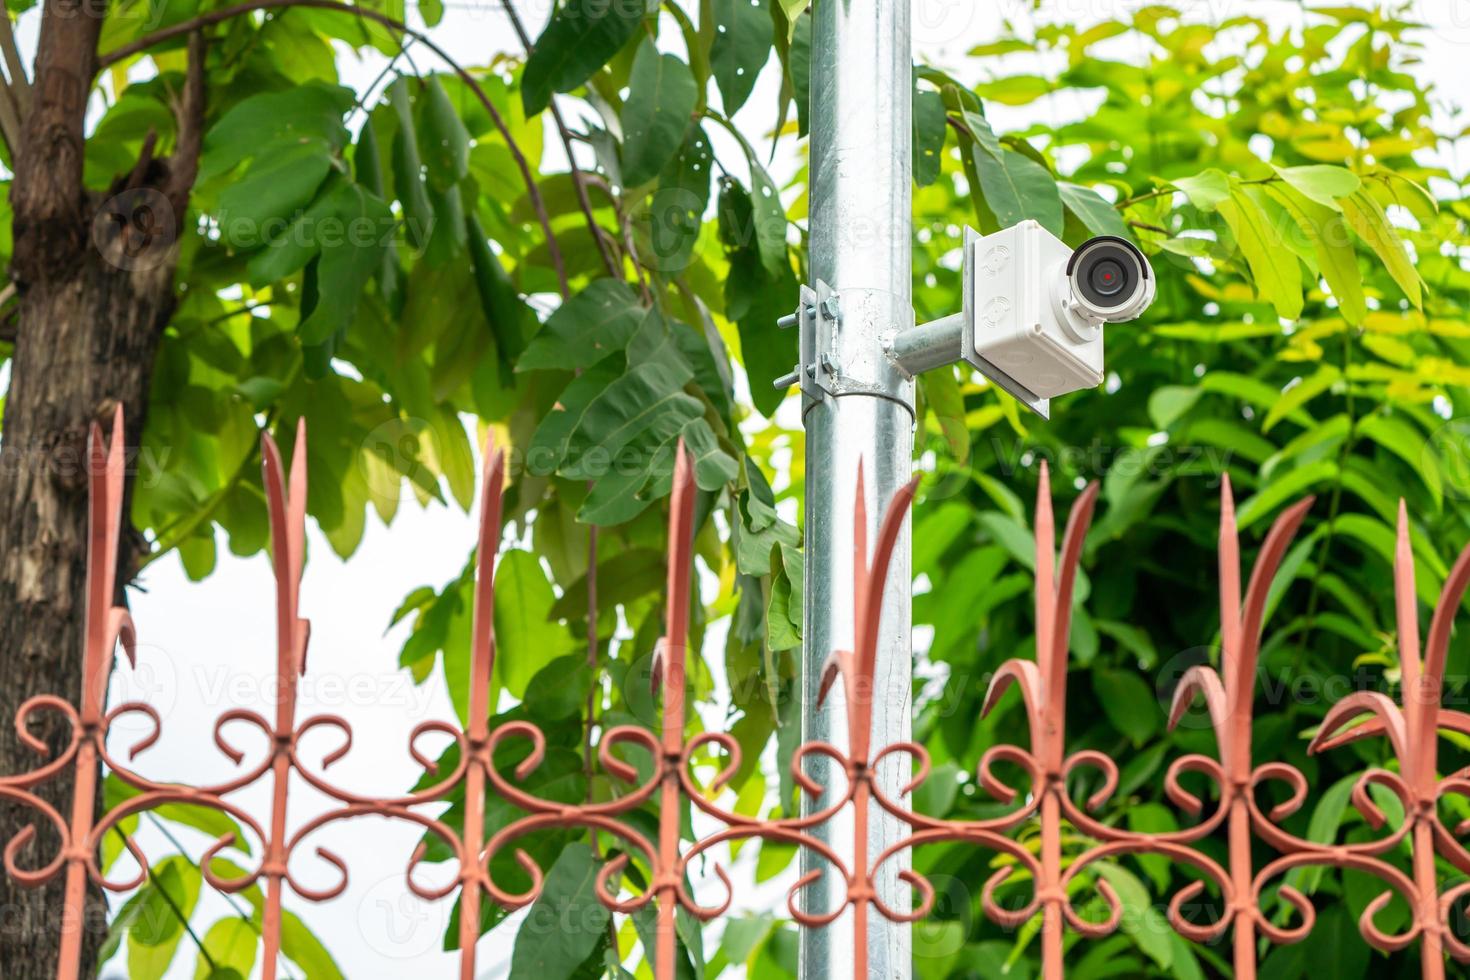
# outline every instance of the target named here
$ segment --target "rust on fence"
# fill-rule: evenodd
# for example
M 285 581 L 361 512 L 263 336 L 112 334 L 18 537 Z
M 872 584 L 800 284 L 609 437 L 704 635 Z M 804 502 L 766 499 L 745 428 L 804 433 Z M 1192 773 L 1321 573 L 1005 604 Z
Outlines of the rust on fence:
M 82 949 L 81 914 L 88 885 L 125 892 L 145 882 L 149 861 L 123 827 L 126 818 L 171 802 L 217 809 L 260 841 L 258 865 L 228 878 L 213 860 L 239 844 L 231 833 L 214 840 L 199 861 L 209 885 L 230 894 L 264 882 L 263 976 L 276 976 L 285 891 L 311 903 L 332 900 L 348 886 L 348 863 L 324 846 L 314 852 L 338 874 L 329 887 L 309 887 L 291 871 L 291 857 L 314 833 L 335 822 L 371 815 L 408 821 L 442 840 L 458 863 L 446 884 L 420 881 L 425 844 L 406 857 L 405 885 L 425 901 L 458 896 L 461 977 L 475 976 L 481 909 L 486 900 L 510 911 L 537 900 L 543 872 L 517 841 L 545 827 L 580 827 L 623 845 L 605 860 L 596 880 L 596 898 L 615 914 L 655 907 L 657 926 L 647 956 L 659 980 L 676 976 L 678 910 L 706 923 L 729 911 L 735 889 L 713 849 L 755 837 L 811 850 L 827 865 L 798 879 L 788 891 L 788 913 L 802 928 L 821 929 L 846 913 L 854 916 L 855 978 L 865 978 L 868 916 L 916 922 L 933 911 L 936 889 L 917 871 L 897 872 L 913 893 L 911 908 L 893 908 L 874 887 L 892 857 L 940 841 L 965 842 L 996 854 L 996 870 L 980 885 L 981 911 L 999 926 L 1015 929 L 1039 916 L 1044 977 L 1062 977 L 1066 932 L 1097 939 L 1119 928 L 1125 904 L 1104 876 L 1083 877 L 1097 862 L 1120 855 L 1157 855 L 1193 870 L 1193 879 L 1169 898 L 1166 921 L 1185 940 L 1215 944 L 1231 933 L 1236 977 L 1254 978 L 1263 943 L 1288 944 L 1304 940 L 1316 923 L 1312 902 L 1282 876 L 1311 865 L 1375 875 L 1384 885 L 1358 923 L 1365 941 L 1385 952 L 1420 944 L 1423 977 L 1444 977 L 1446 956 L 1470 962 L 1470 947 L 1449 925 L 1456 904 L 1470 896 L 1470 879 L 1442 882 L 1436 859 L 1470 875 L 1470 854 L 1457 840 L 1470 825 L 1445 826 L 1437 805 L 1448 794 L 1470 798 L 1470 771 L 1438 776 L 1438 730 L 1470 734 L 1470 715 L 1442 707 L 1443 676 L 1453 618 L 1470 582 L 1470 547 L 1461 553 L 1442 590 L 1422 650 L 1407 515 L 1400 506 L 1394 574 L 1403 704 L 1372 690 L 1352 693 L 1333 706 L 1308 747 L 1315 754 L 1368 738 L 1387 738 L 1398 768 L 1363 770 L 1352 787 L 1350 802 L 1374 830 L 1389 822 L 1370 789 L 1390 792 L 1405 809 L 1401 825 L 1370 841 L 1343 844 L 1305 840 L 1282 826 L 1308 800 L 1309 782 L 1299 769 L 1279 761 L 1255 762 L 1251 737 L 1257 659 L 1273 581 L 1312 501 L 1287 508 L 1272 525 L 1242 595 L 1239 547 L 1229 478 L 1222 484 L 1219 546 L 1220 662 L 1189 668 L 1174 691 L 1170 727 L 1202 700 L 1217 744 L 1216 757 L 1187 753 L 1165 771 L 1164 794 L 1195 823 L 1163 834 L 1123 830 L 1096 817 L 1120 782 L 1116 760 L 1096 750 L 1066 752 L 1066 685 L 1074 587 L 1098 488 L 1089 484 L 1073 505 L 1057 552 L 1048 475 L 1043 463 L 1035 515 L 1035 660 L 1009 659 L 994 675 L 982 709 L 988 714 L 1012 686 L 1018 690 L 1029 722 L 1029 746 L 993 744 L 977 766 L 978 785 L 1010 811 L 986 820 L 945 820 L 919 814 L 884 793 L 872 774 L 882 763 L 909 760 L 913 775 L 902 796 L 920 787 L 931 772 L 927 751 L 918 743 L 871 745 L 873 670 L 888 565 L 916 483 L 889 500 L 870 556 L 862 467 L 856 475 L 854 650 L 830 652 L 818 695 L 844 685 L 849 749 L 809 742 L 794 750 L 790 773 L 801 792 L 820 795 L 805 763 L 814 755 L 828 758 L 847 786 L 825 810 L 801 816 L 759 820 L 718 805 L 719 792 L 741 767 L 740 748 L 732 734 L 713 730 L 687 736 L 686 676 L 696 489 L 690 460 L 681 443 L 675 459 L 670 507 L 665 625 L 654 656 L 652 683 L 662 708 L 657 732 L 630 724 L 602 731 L 595 758 L 626 790 L 610 800 L 575 806 L 540 798 L 520 787 L 546 756 L 546 734 L 525 720 L 491 726 L 495 556 L 500 537 L 505 458 L 492 444 L 484 450 L 466 726 L 429 720 L 408 732 L 408 749 L 430 784 L 410 793 L 367 797 L 333 784 L 324 773 L 352 749 L 352 727 L 337 714 L 297 719 L 297 683 L 307 667 L 309 624 L 300 614 L 306 491 L 306 431 L 298 426 L 289 470 L 269 435 L 261 447 L 276 590 L 278 706 L 273 720 L 239 707 L 217 717 L 212 739 L 237 772 L 216 785 L 188 786 L 145 778 L 131 763 L 161 737 L 162 718 L 148 703 L 104 704 L 116 646 L 136 665 L 133 621 L 113 603 L 123 488 L 121 409 L 108 446 L 94 424 L 88 448 L 90 508 L 83 688 L 75 705 L 60 692 L 27 700 L 13 720 L 21 737 L 43 760 L 31 771 L 0 777 L 0 799 L 30 809 L 60 845 L 38 859 L 36 823 L 3 844 L 3 871 L 22 887 L 66 879 L 58 976 L 75 977 Z M 904 821 L 910 835 L 875 856 L 868 853 L 867 820 L 880 809 Z M 288 803 L 294 778 L 331 798 L 331 808 L 293 828 Z M 101 839 L 119 833 L 138 870 L 124 881 L 107 878 L 98 860 Z M 804 908 L 804 892 L 822 873 L 841 876 L 847 898 L 837 908 Z M 692 863 L 707 856 L 725 892 L 720 902 L 702 905 L 689 886 Z M 69 722 L 70 742 L 52 757 L 29 723 L 46 711 Z M 108 747 L 109 730 L 124 715 L 142 716 L 148 729 L 119 760 Z M 269 741 L 266 757 L 250 765 L 226 732 L 233 723 L 255 728 Z M 851 807 L 854 839 L 841 852 L 809 832 Z M 318 729 L 334 729 L 341 741 L 313 769 L 298 750 L 303 735 Z M 489 873 L 493 857 L 511 854 L 531 882 L 523 891 L 507 891 Z M 96 812 L 101 767 L 137 792 L 105 813 Z M 493 795 L 525 814 L 485 839 L 484 808 Z M 269 779 L 272 812 L 259 820 L 231 797 Z M 68 818 L 31 791 L 39 784 L 64 780 L 73 788 Z M 657 800 L 658 839 L 650 840 L 618 818 Z M 434 734 L 458 747 L 453 771 L 442 772 L 419 743 Z M 1396 933 L 1381 928 L 1376 918 L 1396 894 L 1409 906 L 1409 924 Z M 1080 913 L 1073 896 L 1091 879 L 1108 912 L 1100 922 Z M 683 840 L 680 819 L 686 801 L 714 831 Z M 518 740 L 526 754 L 509 775 L 495 767 L 496 749 Z M 465 801 L 462 832 L 439 818 L 449 796 L 462 789 Z M 723 761 L 708 786 L 696 783 L 697 761 L 712 755 Z M 1087 772 L 1101 786 L 1079 804 L 1067 789 Z M 1215 784 L 1212 805 L 1182 784 L 1187 773 Z M 1187 914 L 1210 889 L 1216 917 L 1198 922 Z M 649 872 L 641 890 L 625 880 L 635 853 Z M 1019 769 L 1030 783 L 1023 791 L 999 776 L 1000 766 Z M 1224 867 L 1197 845 L 1223 837 Z M 998 896 L 1030 880 L 1030 893 L 1017 905 Z M 1286 798 L 1264 810 L 1258 798 L 1273 784 Z M 1412 856 L 1408 874 L 1386 857 L 1405 847 Z M 1020 841 L 1019 829 L 1038 828 L 1039 847 Z M 652 764 L 640 770 L 628 753 L 644 753 Z M 1086 842 L 1064 855 L 1064 835 Z

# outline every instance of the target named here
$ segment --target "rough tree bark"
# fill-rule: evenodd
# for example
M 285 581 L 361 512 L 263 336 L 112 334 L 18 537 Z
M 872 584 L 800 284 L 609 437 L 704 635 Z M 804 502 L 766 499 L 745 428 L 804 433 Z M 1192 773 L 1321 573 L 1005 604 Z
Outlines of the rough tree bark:
M 95 72 L 98 37 L 106 7 L 104 0 L 46 0 L 34 76 L 33 96 L 14 155 L 14 249 L 11 276 L 18 289 L 18 322 L 0 446 L 0 716 L 0 774 L 34 769 L 40 760 L 18 740 L 9 719 L 24 700 L 42 692 L 79 697 L 87 522 L 85 438 L 91 420 L 109 421 L 116 402 L 125 405 L 129 447 L 140 442 L 157 345 L 173 309 L 176 241 L 197 168 L 203 103 L 203 40 L 197 33 L 190 38 L 189 69 L 176 99 L 179 133 L 172 157 L 155 159 L 150 137 L 134 170 L 101 195 L 83 188 L 84 115 Z M 60 881 L 36 890 L 19 889 L 0 876 L 0 974 L 9 980 L 55 977 L 57 940 L 63 928 L 84 928 L 84 973 L 94 973 L 95 953 L 107 929 L 101 897 L 93 893 L 81 922 L 63 922 Z M 0 845 L 10 839 L 36 817 L 15 807 L 0 807 Z M 68 739 L 67 723 L 52 714 L 32 729 L 57 751 Z M 43 832 L 19 858 L 28 867 L 46 863 L 59 844 Z M 134 569 L 138 543 L 127 533 L 120 552 L 119 590 Z M 42 790 L 43 796 L 67 814 L 69 796 L 64 785 Z

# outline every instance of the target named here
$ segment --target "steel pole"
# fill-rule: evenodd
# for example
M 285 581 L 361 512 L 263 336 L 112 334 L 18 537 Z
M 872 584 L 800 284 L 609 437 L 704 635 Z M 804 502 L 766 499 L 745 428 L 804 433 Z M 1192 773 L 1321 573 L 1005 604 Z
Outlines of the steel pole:
M 911 478 L 913 447 L 913 383 L 884 352 L 884 340 L 913 325 L 910 0 L 815 0 L 811 82 L 810 276 L 833 287 L 841 311 L 835 337 L 831 389 L 806 405 L 806 552 L 803 667 L 803 739 L 846 747 L 846 708 L 839 683 L 821 709 L 816 706 L 821 667 L 831 650 L 852 648 L 854 637 L 854 560 L 852 538 L 858 462 L 865 468 L 870 543 L 877 538 L 877 524 L 890 497 Z M 873 750 L 909 739 L 911 731 L 911 541 L 907 523 L 894 555 L 886 593 L 873 690 Z M 800 969 L 802 980 L 854 980 L 854 911 L 826 927 L 802 930 Z M 868 977 L 907 980 L 911 974 L 910 928 L 884 920 L 870 905 L 866 910 Z M 851 809 L 816 832 L 850 863 L 865 850 L 868 864 L 889 845 L 905 837 L 905 824 L 870 804 L 866 845 L 854 843 Z M 806 906 L 812 913 L 837 908 L 847 900 L 847 884 L 836 874 L 826 873 L 804 893 Z M 880 869 L 876 889 L 892 908 L 906 908 L 911 894 L 895 875 L 909 860 L 906 855 Z M 875 776 L 894 800 L 908 778 L 907 764 L 893 758 Z M 811 765 L 813 776 L 839 794 L 844 788 L 843 774 Z M 814 855 L 803 851 L 803 871 L 831 871 Z M 828 805 L 824 799 L 803 803 L 809 808 Z

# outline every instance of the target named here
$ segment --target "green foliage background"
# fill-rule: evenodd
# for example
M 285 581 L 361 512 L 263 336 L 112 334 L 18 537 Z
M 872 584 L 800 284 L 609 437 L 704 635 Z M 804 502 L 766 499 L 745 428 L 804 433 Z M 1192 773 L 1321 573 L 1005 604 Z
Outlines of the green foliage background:
M 773 422 L 795 343 L 775 328 L 804 278 L 805 172 L 778 188 L 765 167 L 773 152 L 799 152 L 806 131 L 810 22 L 805 0 L 617 3 L 565 0 L 525 52 L 512 43 L 469 70 L 485 100 L 414 38 L 341 12 L 299 8 L 233 18 L 210 28 L 208 139 L 180 254 L 180 304 L 160 353 L 146 440 L 164 469 L 138 485 L 132 516 L 162 557 L 176 550 L 192 578 L 210 575 L 220 546 L 246 557 L 267 545 L 257 446 L 263 429 L 287 443 L 300 415 L 310 424 L 310 513 L 338 555 L 352 555 L 370 518 L 392 523 L 404 484 L 422 505 L 470 506 L 476 477 L 469 416 L 513 449 L 508 512 L 518 544 L 501 558 L 496 606 L 498 719 L 533 718 L 552 743 L 529 788 L 565 802 L 607 799 L 619 789 L 584 757 L 584 724 L 651 723 L 646 657 L 660 630 L 665 510 L 673 445 L 681 435 L 697 454 L 701 581 L 693 642 L 728 620 L 722 666 L 746 763 L 729 788 L 741 812 L 768 814 L 789 805 L 800 622 L 800 533 L 777 513 L 802 491 L 801 434 Z M 1346 776 L 1390 756 L 1372 740 L 1318 759 L 1303 751 L 1335 681 L 1392 690 L 1397 680 L 1390 583 L 1393 512 L 1407 498 L 1424 603 L 1470 532 L 1470 474 L 1463 466 L 1470 373 L 1465 178 L 1425 161 L 1453 138 L 1416 66 L 1420 35 L 1397 9 L 1320 8 L 1303 31 L 1276 29 L 1248 14 L 1197 24 L 1160 4 L 1118 21 L 1018 29 L 947 69 L 915 68 L 916 304 L 920 321 L 956 308 L 960 225 L 988 232 L 1030 217 L 1074 243 L 1099 232 L 1133 236 L 1156 264 L 1160 299 L 1142 322 L 1108 328 L 1108 384 L 1073 397 L 1045 424 L 967 372 L 937 371 L 921 381 L 923 487 L 915 514 L 916 625 L 932 628 L 916 726 L 937 767 L 915 805 L 951 818 L 997 813 L 970 775 L 986 746 L 1027 738 L 1018 698 L 977 722 L 990 671 L 1031 644 L 1029 515 L 1040 457 L 1050 459 L 1061 505 L 1090 478 L 1103 480 L 1102 507 L 1088 542 L 1072 641 L 1070 744 L 1118 757 L 1124 774 L 1105 817 L 1145 830 L 1176 825 L 1159 787 L 1170 758 L 1215 747 L 1198 718 L 1169 734 L 1161 707 L 1182 669 L 1218 652 L 1214 556 L 1220 477 L 1229 471 L 1249 544 L 1283 505 L 1309 492 L 1319 498 L 1274 595 L 1256 714 L 1258 751 L 1300 767 L 1317 789 L 1289 826 L 1327 839 L 1360 840 L 1372 833 L 1346 802 Z M 1036 972 L 1036 923 L 1010 933 L 978 916 L 977 897 L 995 856 L 949 845 L 916 855 L 943 895 L 934 920 L 915 934 L 919 977 L 1027 977 Z M 1223 950 L 1192 945 L 1162 928 L 1160 905 L 1187 880 L 1156 857 L 1098 866 L 1135 912 L 1114 938 L 1069 946 L 1069 977 L 1228 974 Z M 179 39 L 113 66 L 87 154 L 88 183 L 99 190 L 129 168 L 150 128 L 167 150 L 184 51 Z M 1311 940 L 1264 954 L 1269 977 L 1414 974 L 1413 950 L 1385 959 L 1364 945 L 1353 923 L 1377 890 L 1354 874 L 1293 874 L 1321 911 Z M 547 943 L 488 912 L 483 926 L 513 948 L 512 977 L 646 976 L 643 916 Z M 458 578 L 412 592 L 392 618 L 414 624 L 400 661 L 423 684 L 443 678 L 464 713 L 472 564 Z M 133 978 L 158 976 L 174 957 L 196 955 L 169 908 L 192 912 L 202 883 L 196 867 L 170 857 L 122 911 L 113 936 Z M 745 918 L 704 936 L 688 921 L 680 933 L 688 976 L 787 976 L 794 969 L 795 932 L 775 918 Z M 586 834 L 534 835 L 526 847 L 550 874 L 546 902 L 576 900 L 596 859 Z M 251 971 L 258 894 L 235 919 L 195 924 L 215 970 Z M 119 0 L 106 25 L 104 52 L 186 19 L 206 5 Z M 1000 128 L 994 106 L 1037 107 L 1060 91 L 1096 107 L 1077 122 Z M 343 45 L 393 59 L 381 80 L 361 92 L 337 84 Z M 741 117 L 779 118 L 774 134 L 732 123 L 762 71 L 782 73 L 779 103 Z M 330 954 L 293 918 L 285 953 L 307 977 L 336 976 Z M 157 815 L 181 833 L 218 833 L 217 817 L 181 808 Z M 793 852 L 755 843 L 763 879 L 783 872 Z M 524 887 L 524 873 L 505 855 L 491 869 L 505 888 Z M 716 160 L 709 133 L 727 130 L 743 152 Z M 540 193 L 556 252 L 526 189 L 521 159 Z M 1441 771 L 1464 766 L 1467 746 L 1445 740 Z M 511 807 L 491 804 L 487 831 L 514 819 Z M 1466 641 L 1456 638 L 1450 670 L 1463 676 Z M 1408 914 L 1396 901 L 1379 918 L 1388 928 Z M 418 7 L 430 38 L 442 9 Z M 713 695 L 713 672 L 698 670 L 698 694 Z M 635 859 L 624 887 L 647 883 Z M 587 636 L 595 582 L 597 636 Z M 376 9 L 403 19 L 401 0 Z

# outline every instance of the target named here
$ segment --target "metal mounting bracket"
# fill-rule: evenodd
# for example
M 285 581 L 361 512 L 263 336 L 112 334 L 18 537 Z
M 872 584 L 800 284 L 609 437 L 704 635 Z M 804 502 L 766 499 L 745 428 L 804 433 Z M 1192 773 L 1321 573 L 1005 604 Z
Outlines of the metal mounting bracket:
M 778 321 L 778 326 L 783 329 L 798 327 L 798 362 L 792 372 L 775 380 L 772 385 L 779 390 L 799 383 L 804 398 L 819 402 L 824 396 L 837 394 L 834 381 L 841 368 L 833 352 L 836 346 L 836 330 L 841 320 L 841 310 L 836 294 L 825 282 L 818 280 L 815 287 L 801 286 L 798 310 Z

